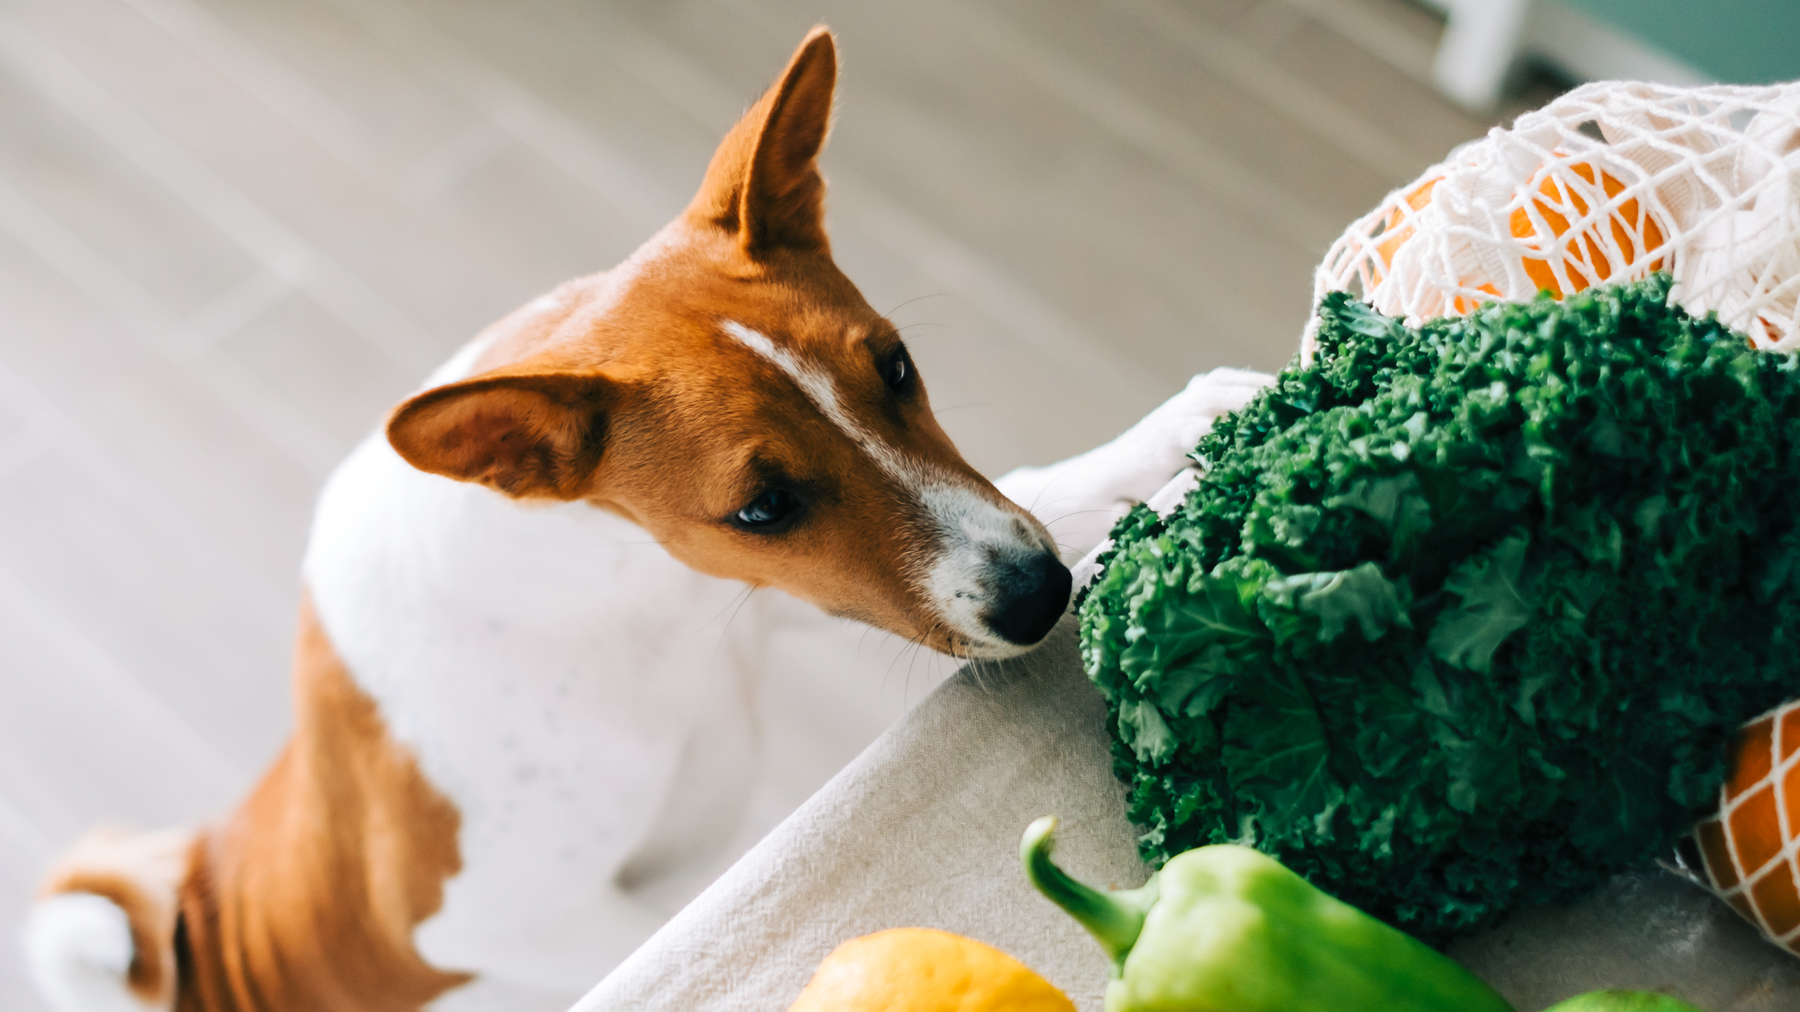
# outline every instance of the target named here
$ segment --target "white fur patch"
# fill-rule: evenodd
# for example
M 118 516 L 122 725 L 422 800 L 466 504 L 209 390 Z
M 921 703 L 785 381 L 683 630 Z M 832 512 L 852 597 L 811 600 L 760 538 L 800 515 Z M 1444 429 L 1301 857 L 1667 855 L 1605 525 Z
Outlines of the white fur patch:
M 126 911 L 105 897 L 87 893 L 63 893 L 38 902 L 32 907 L 23 934 L 29 971 L 38 987 L 55 1012 L 163 1012 L 173 1004 L 153 1005 L 141 1001 L 127 987 L 127 977 L 135 952 Z
M 303 570 L 322 624 L 359 685 L 376 700 L 394 738 L 413 750 L 426 777 L 459 811 L 462 871 L 446 885 L 444 907 L 414 934 L 423 956 L 437 966 L 487 973 L 531 988 L 580 993 L 638 945 L 672 910 L 716 872 L 759 767 L 753 696 L 759 624 L 756 601 L 734 614 L 743 585 L 695 573 L 675 560 L 639 527 L 584 503 L 526 506 L 480 486 L 424 474 L 406 464 L 377 432 L 334 473 L 321 497 Z M 467 350 L 433 378 L 448 383 L 475 358 Z
M 1164 486 L 1144 502 L 1159 518 L 1166 519 L 1184 502 L 1186 498 L 1199 484 L 1200 472 L 1197 467 L 1191 467 L 1182 470 Z

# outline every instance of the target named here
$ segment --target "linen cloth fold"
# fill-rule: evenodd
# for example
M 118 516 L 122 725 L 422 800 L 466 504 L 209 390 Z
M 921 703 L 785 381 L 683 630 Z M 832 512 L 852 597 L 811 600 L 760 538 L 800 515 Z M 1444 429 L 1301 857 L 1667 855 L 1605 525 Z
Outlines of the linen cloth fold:
M 1059 814 L 1057 860 L 1089 883 L 1122 888 L 1139 885 L 1149 872 L 1134 853 L 1136 831 L 1125 817 L 1123 787 L 1112 775 L 1103 701 L 1080 667 L 1073 619 L 1067 617 L 1040 649 L 1009 662 L 970 664 L 938 688 L 675 917 L 574 1007 L 576 1012 L 779 1012 L 794 1000 L 824 956 L 846 939 L 891 927 L 931 926 L 973 937 L 1010 953 L 1063 989 L 1084 1012 L 1098 1012 L 1110 968 L 1095 941 L 1028 886 L 1018 866 L 1018 839 L 1032 818 Z M 1622 987 L 1667 989 L 1713 1012 L 1767 1012 L 1800 1009 L 1800 961 L 1778 951 L 1711 895 L 1670 873 L 1654 868 L 1626 874 L 1568 908 L 1527 910 L 1494 931 L 1458 944 L 1450 952 L 1526 1012 L 1591 989 Z

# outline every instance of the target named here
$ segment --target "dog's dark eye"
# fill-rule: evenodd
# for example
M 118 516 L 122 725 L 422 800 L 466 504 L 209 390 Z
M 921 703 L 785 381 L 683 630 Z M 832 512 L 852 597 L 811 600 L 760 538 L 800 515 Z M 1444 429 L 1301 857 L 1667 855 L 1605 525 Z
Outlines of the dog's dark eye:
M 762 493 L 734 515 L 740 525 L 748 528 L 766 530 L 778 526 L 792 515 L 798 505 L 797 497 L 786 491 L 775 488 Z
M 892 392 L 903 395 L 911 388 L 914 378 L 914 366 L 909 354 L 904 345 L 899 345 L 887 358 L 881 368 L 883 380 Z

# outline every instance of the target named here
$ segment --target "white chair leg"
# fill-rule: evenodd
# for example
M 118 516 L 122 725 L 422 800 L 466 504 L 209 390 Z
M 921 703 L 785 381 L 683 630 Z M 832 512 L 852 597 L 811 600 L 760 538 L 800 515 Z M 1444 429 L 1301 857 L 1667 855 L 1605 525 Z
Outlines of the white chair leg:
M 1488 111 L 1496 104 L 1518 48 L 1530 0 L 1439 0 L 1448 13 L 1448 23 L 1434 61 L 1433 74 L 1436 85 L 1454 101 L 1472 110 Z

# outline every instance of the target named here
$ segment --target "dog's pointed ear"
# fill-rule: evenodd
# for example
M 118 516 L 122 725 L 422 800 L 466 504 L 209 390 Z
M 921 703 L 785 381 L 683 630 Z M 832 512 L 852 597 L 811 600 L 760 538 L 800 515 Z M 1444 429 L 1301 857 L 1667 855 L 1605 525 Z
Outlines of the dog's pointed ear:
M 831 32 L 823 25 L 814 27 L 801 43 L 779 80 L 754 104 L 723 140 L 686 215 L 692 220 L 733 233 L 741 247 L 752 256 L 772 249 L 827 250 L 828 242 L 823 221 L 824 182 L 815 163 L 829 130 L 837 72 L 835 44 Z
M 385 431 L 390 444 L 407 462 L 426 472 L 486 485 L 515 498 L 577 499 L 589 490 L 603 455 L 609 411 L 617 402 L 619 387 L 612 379 L 600 374 L 542 373 L 478 377 L 425 391 L 400 404 L 391 414 Z

